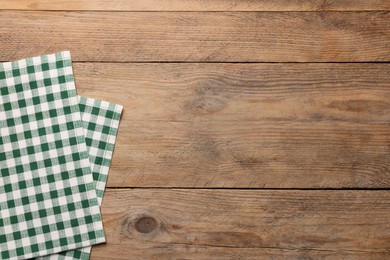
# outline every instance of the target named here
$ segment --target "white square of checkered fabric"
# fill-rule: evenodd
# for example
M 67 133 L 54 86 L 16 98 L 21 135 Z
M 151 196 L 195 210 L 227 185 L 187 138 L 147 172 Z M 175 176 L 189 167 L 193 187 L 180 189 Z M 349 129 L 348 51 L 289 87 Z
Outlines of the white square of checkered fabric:
M 79 104 L 84 132 L 95 185 L 98 198 L 99 206 L 101 204 L 110 166 L 121 114 L 123 107 L 116 104 L 90 98 L 79 96 Z M 40 258 L 38 259 L 50 260 L 63 259 L 61 260 L 89 259 L 91 247 L 85 247 L 78 249 L 64 252 Z
M 65 251 L 101 243 L 105 241 L 99 206 L 92 174 L 82 125 L 78 99 L 75 88 L 69 51 L 11 62 L 0 63 L 0 259 L 26 259 Z

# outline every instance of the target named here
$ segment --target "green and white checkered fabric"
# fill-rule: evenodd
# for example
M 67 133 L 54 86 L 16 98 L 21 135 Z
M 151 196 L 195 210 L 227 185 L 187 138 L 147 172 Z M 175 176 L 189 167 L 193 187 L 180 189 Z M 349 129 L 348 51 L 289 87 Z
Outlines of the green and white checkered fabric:
M 80 114 L 79 103 L 76 93 L 69 51 L 48 55 L 0 64 L 0 255 L 1 259 L 22 259 L 38 257 L 101 243 L 105 241 L 100 212 Z
M 119 124 L 123 106 L 108 102 L 85 97 L 79 96 L 80 109 L 86 142 L 94 180 L 96 185 L 96 191 L 99 205 L 101 205 L 109 170 Z
M 97 193 L 99 205 L 101 204 L 106 183 L 108 175 L 109 168 L 111 161 L 122 110 L 122 106 L 116 104 L 85 97 L 79 95 L 79 105 L 81 113 L 81 117 L 90 161 Z M 59 259 L 69 260 L 76 259 L 89 259 L 91 247 L 83 248 L 52 255 L 41 258 L 40 259 L 50 260 Z

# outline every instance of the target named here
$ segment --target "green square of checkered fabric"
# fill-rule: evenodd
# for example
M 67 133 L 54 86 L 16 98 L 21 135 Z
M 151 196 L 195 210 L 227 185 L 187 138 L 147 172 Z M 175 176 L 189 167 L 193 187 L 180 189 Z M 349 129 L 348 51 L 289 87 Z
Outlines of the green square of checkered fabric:
M 69 51 L 54 54 L 20 60 L 12 62 L 0 63 L 0 259 L 21 259 L 37 257 L 105 242 L 100 212 L 88 155 L 74 82 Z
M 91 167 L 93 174 L 99 205 L 101 204 L 106 183 L 113 152 L 121 114 L 123 107 L 116 104 L 85 97 L 79 95 L 79 105 L 81 113 L 81 116 Z M 89 259 L 91 247 L 86 247 L 78 249 L 64 252 L 40 258 L 41 259 L 50 260 L 61 259 L 65 260 L 82 259 Z

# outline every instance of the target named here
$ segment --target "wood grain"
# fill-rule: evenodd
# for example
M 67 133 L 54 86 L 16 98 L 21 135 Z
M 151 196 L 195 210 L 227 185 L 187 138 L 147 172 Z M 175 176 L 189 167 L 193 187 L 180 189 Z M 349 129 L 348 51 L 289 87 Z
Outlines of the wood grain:
M 274 1 L 258 0 L 146 0 L 142 1 L 110 0 L 0 0 L 0 62 L 66 50 L 72 52 L 78 94 L 119 103 L 125 106 L 102 210 L 107 244 L 93 247 L 91 259 L 310 259 L 342 260 L 390 259 L 390 190 L 333 190 L 347 188 L 357 189 L 390 188 L 390 63 L 390 54 L 390 0 L 278 0 Z M 309 190 L 327 187 L 331 190 Z
M 280 188 L 390 188 L 390 64 L 298 64 L 130 64 L 74 63 L 74 70 L 79 94 L 112 101 L 125 106 L 108 184 L 109 187 L 209 187 Z
M 376 10 L 390 10 L 390 2 L 387 0 L 326 0 L 275 0 L 271 1 L 263 0 L 225 0 L 221 1 L 209 0 L 139 0 L 135 1 L 123 0 L 67 0 L 20 0 L 16 1 L 4 0 L 0 0 L 0 9 L 35 10 L 92 10 L 115 11 L 322 11 L 326 10 L 341 11 Z
M 104 198 L 102 211 L 108 244 L 93 247 L 92 259 L 308 259 L 390 259 L 390 236 L 388 231 L 390 227 L 390 191 L 283 191 L 269 190 L 265 191 L 231 190 L 192 190 L 131 189 L 127 190 L 108 190 Z
M 74 61 L 134 62 L 139 61 L 224 62 L 345 62 L 390 61 L 390 11 L 372 12 L 132 12 L 79 12 L 1 11 L 0 20 L 0 43 L 1 49 L 0 60 L 10 60 L 68 49 L 72 52 Z

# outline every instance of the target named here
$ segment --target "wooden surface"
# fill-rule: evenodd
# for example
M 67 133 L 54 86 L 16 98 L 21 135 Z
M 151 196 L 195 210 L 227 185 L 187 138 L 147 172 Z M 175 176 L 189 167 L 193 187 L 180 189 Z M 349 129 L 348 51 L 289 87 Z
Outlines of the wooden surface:
M 92 259 L 361 259 L 390 259 L 390 63 L 390 0 L 337 0 L 317 1 L 160 0 L 132 1 L 85 0 L 73 1 L 54 0 L 18 1 L 0 0 L 0 62 L 66 50 L 71 50 L 78 93 L 122 104 L 125 108 L 120 128 L 102 210 L 108 244 L 93 247 Z
M 267 0 L 198 0 L 137 0 L 133 1 L 125 0 L 38 0 L 31 1 L 27 0 L 19 0 L 15 1 L 9 0 L 0 0 L 0 8 L 4 10 L 8 9 L 15 10 L 69 10 L 92 11 L 96 10 L 109 11 L 323 11 L 328 10 L 345 11 L 390 10 L 390 2 L 387 0 L 299 0 L 275 0 L 271 1 Z
M 126 62 L 156 62 L 169 61 L 192 62 L 336 62 L 390 61 L 390 11 L 356 12 L 97 12 L 37 11 L 2 11 L 0 18 L 0 43 L 1 49 L 0 60 L 7 60 L 65 49 L 70 49 L 75 61 Z
M 331 191 L 221 190 L 134 189 L 130 190 L 108 190 L 105 200 L 103 210 L 106 233 L 110 246 L 94 246 L 94 258 L 99 259 L 107 259 L 115 256 L 115 259 L 208 259 L 213 258 L 224 259 L 228 258 L 257 259 L 383 259 L 389 258 L 389 233 L 390 191 Z
M 227 187 L 254 188 L 258 187 L 273 188 L 385 188 L 390 186 L 390 155 L 389 151 L 390 135 L 389 117 L 390 109 L 390 64 L 364 63 L 349 64 L 319 63 L 289 64 L 285 63 L 267 64 L 182 64 L 76 63 L 74 67 L 79 94 L 104 99 L 110 89 L 110 99 L 125 106 L 118 143 L 108 183 L 109 187 Z

